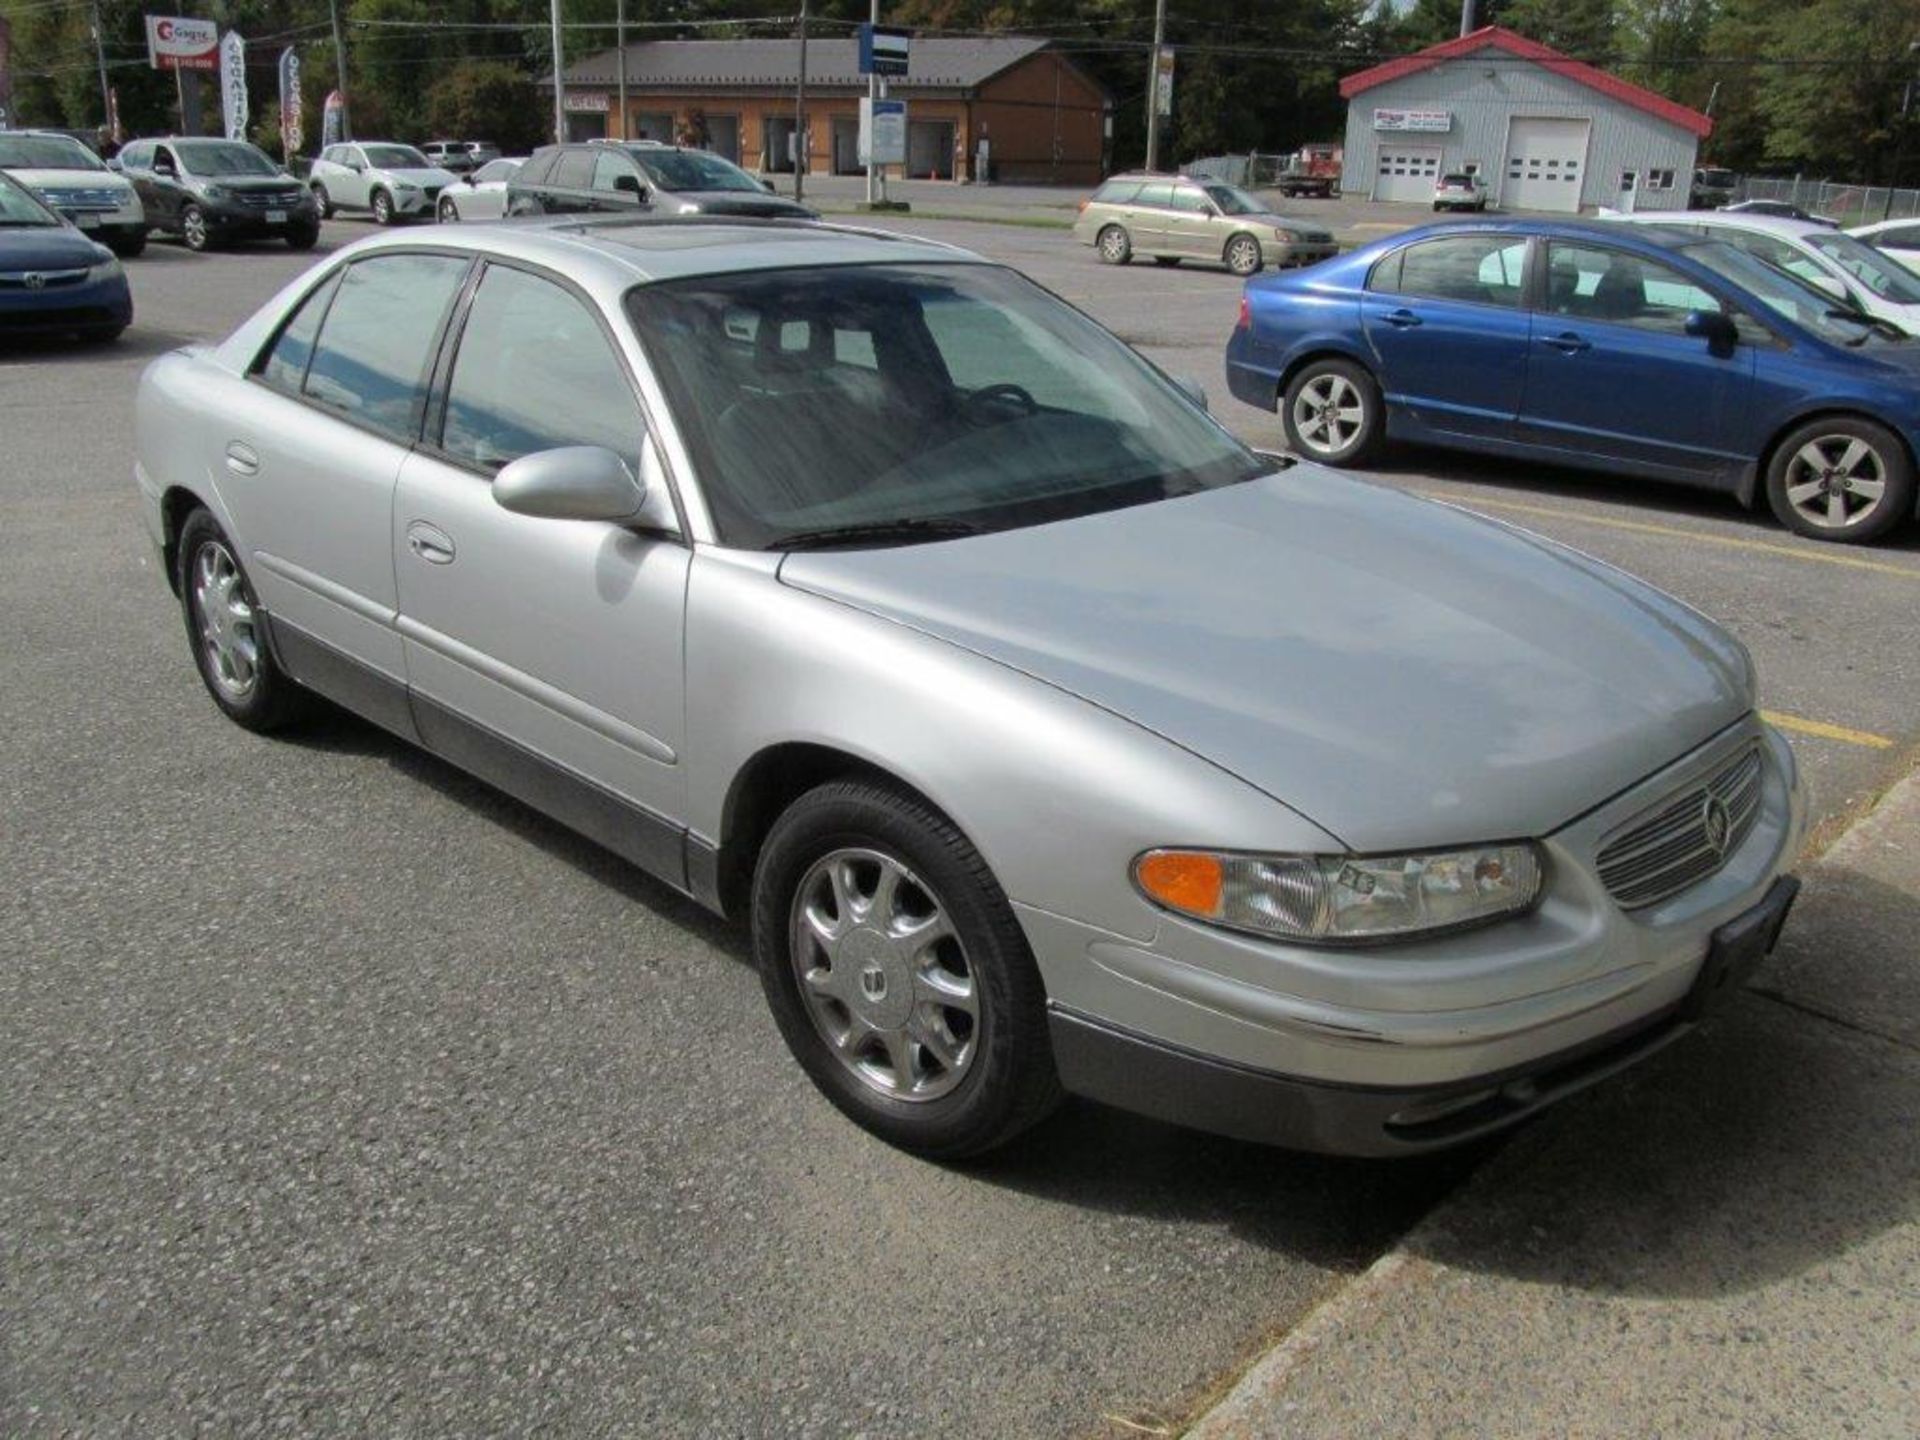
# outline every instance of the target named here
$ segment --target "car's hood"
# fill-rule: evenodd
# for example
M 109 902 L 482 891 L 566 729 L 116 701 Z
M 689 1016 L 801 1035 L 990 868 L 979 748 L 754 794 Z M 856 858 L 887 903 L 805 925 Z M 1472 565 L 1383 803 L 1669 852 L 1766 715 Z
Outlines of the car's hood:
M 250 174 L 244 175 L 193 175 L 184 178 L 192 185 L 216 185 L 232 191 L 245 193 L 298 191 L 301 183 L 295 178 L 286 174 L 271 176 Z
M 1258 212 L 1253 214 L 1231 217 L 1231 219 L 1269 226 L 1303 236 L 1318 238 L 1330 238 L 1330 233 L 1324 225 L 1314 222 L 1286 216 L 1272 212 Z
M 414 185 L 421 187 L 445 187 L 454 183 L 458 177 L 448 170 L 436 167 L 413 167 L 380 169 L 377 174 L 394 182 Z
M 111 252 L 87 238 L 79 231 L 63 225 L 56 227 L 0 227 L 0 272 L 71 270 L 103 263 L 112 257 Z
M 793 201 L 771 194 L 756 194 L 750 191 L 717 190 L 713 191 L 683 190 L 664 193 L 670 200 L 696 205 L 702 213 L 725 215 L 771 217 L 816 218 L 814 211 Z
M 1294 808 L 1362 852 L 1543 835 L 1708 739 L 1752 707 L 1747 661 L 1734 640 L 1695 611 L 1608 566 L 1481 518 L 1303 464 L 1277 476 L 1198 495 L 1044 526 L 938 543 L 877 550 L 793 553 L 781 563 L 781 581 L 925 631 L 1072 692 L 1196 752 Z M 1204 815 L 1171 842 L 1204 842 Z
M 14 168 L 6 172 L 14 179 L 38 191 L 98 190 L 125 193 L 133 191 L 131 182 L 113 172 L 81 169 L 30 169 Z

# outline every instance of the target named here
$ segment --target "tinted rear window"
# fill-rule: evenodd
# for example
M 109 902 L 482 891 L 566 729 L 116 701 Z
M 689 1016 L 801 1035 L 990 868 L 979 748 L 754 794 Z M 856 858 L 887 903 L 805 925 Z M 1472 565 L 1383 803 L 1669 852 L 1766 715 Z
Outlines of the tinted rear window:
M 584 189 L 589 187 L 596 154 L 585 150 L 563 152 L 560 160 L 547 182 L 560 188 Z
M 552 168 L 558 152 L 548 151 L 535 154 L 520 170 L 515 178 L 522 184 L 531 185 L 545 182 Z
M 1141 182 L 1135 181 L 1110 181 L 1099 189 L 1093 198 L 1096 203 L 1117 204 L 1130 202 L 1137 197 L 1142 187 Z

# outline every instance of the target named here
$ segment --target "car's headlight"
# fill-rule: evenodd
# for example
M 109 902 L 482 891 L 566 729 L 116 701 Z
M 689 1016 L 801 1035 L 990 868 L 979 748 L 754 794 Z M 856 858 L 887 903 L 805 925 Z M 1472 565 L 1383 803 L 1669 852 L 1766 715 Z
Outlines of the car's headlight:
M 698 204 L 686 202 L 681 202 L 678 207 L 677 212 L 682 215 L 688 215 L 700 213 L 700 208 Z
M 201 192 L 206 198 L 216 200 L 226 200 L 232 198 L 233 192 L 228 186 L 208 183 L 199 187 Z
M 1171 911 L 1223 927 L 1305 943 L 1334 944 L 1387 941 L 1485 922 L 1529 908 L 1540 890 L 1542 871 L 1538 851 L 1530 844 L 1514 843 L 1394 856 L 1272 855 L 1157 849 L 1139 855 L 1132 866 L 1133 881 L 1144 896 Z
M 88 273 L 89 282 L 97 282 L 108 281 L 119 278 L 124 274 L 123 266 L 117 258 L 112 258 L 91 266 Z

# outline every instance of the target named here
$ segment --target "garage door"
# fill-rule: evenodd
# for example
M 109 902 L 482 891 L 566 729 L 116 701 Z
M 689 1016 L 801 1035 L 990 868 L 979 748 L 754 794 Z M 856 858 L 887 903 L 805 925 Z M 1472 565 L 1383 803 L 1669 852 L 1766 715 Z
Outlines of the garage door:
M 1392 144 L 1383 140 L 1380 146 L 1374 198 L 1383 201 L 1404 201 L 1431 203 L 1440 170 L 1441 150 L 1439 146 Z
M 1508 152 L 1500 201 L 1503 208 L 1578 213 L 1584 175 L 1590 120 L 1515 116 L 1510 123 Z

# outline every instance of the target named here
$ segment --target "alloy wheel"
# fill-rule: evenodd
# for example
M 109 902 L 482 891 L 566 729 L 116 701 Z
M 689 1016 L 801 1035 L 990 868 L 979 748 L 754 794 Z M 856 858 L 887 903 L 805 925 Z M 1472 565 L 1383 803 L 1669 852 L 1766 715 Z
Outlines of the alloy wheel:
M 1366 421 L 1365 400 L 1357 387 L 1344 375 L 1327 373 L 1315 377 L 1303 385 L 1293 401 L 1292 418 L 1298 438 L 1311 452 L 1325 456 L 1340 454 L 1349 448 L 1362 431 Z
M 1880 507 L 1887 488 L 1887 465 L 1877 449 L 1866 440 L 1843 433 L 1816 437 L 1801 446 L 1788 461 L 1784 487 L 1789 504 L 1809 524 L 1829 531 L 1850 528 L 1867 520 Z
M 449 198 L 441 202 L 439 208 L 439 220 L 443 223 L 452 223 L 457 222 L 459 218 L 454 202 Z
M 1261 255 L 1257 242 L 1248 237 L 1240 237 L 1231 242 L 1227 251 L 1227 261 L 1229 268 L 1234 274 L 1244 276 L 1256 273 L 1260 269 Z
M 1111 264 L 1122 264 L 1129 257 L 1131 250 L 1130 241 L 1124 229 L 1118 226 L 1110 226 L 1099 235 L 1099 251 L 1102 259 Z
M 385 191 L 375 193 L 372 202 L 372 215 L 375 222 L 383 226 L 390 224 L 393 218 L 392 202 Z
M 182 226 L 183 238 L 188 248 L 197 251 L 206 249 L 208 242 L 208 230 L 204 216 L 197 206 L 189 206 L 182 216 Z
M 980 1001 L 973 974 L 952 920 L 938 896 L 897 858 L 873 848 L 837 848 L 811 864 L 793 894 L 788 947 L 806 1013 L 836 1061 L 869 1088 L 890 1099 L 914 1102 L 932 1101 L 953 1092 L 968 1072 L 977 1052 Z
M 210 539 L 198 550 L 192 572 L 192 600 L 209 676 L 224 696 L 235 704 L 246 702 L 258 682 L 261 658 L 254 609 L 236 561 L 225 545 Z

